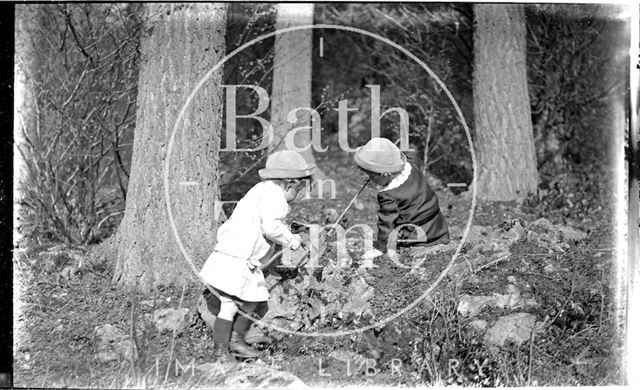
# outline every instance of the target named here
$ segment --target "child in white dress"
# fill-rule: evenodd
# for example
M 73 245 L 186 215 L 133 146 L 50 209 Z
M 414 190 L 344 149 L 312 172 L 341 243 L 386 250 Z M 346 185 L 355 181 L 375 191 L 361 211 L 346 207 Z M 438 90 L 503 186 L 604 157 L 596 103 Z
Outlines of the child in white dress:
M 308 164 L 300 154 L 294 151 L 283 150 L 275 153 L 268 157 L 265 168 L 259 171 L 259 175 L 263 180 L 250 189 L 237 204 L 230 218 L 218 229 L 216 247 L 207 260 L 200 273 L 202 280 L 208 284 L 220 301 L 219 310 L 214 326 L 214 350 L 217 358 L 223 361 L 233 361 L 232 353 L 241 357 L 255 357 L 258 353 L 245 343 L 244 335 L 252 322 L 237 312 L 240 306 L 245 313 L 252 313 L 269 299 L 269 293 L 261 267 L 261 259 L 267 259 L 273 254 L 275 242 L 295 250 L 301 245 L 300 236 L 291 232 L 284 219 L 290 211 L 289 202 L 293 201 L 313 172 L 315 167 Z

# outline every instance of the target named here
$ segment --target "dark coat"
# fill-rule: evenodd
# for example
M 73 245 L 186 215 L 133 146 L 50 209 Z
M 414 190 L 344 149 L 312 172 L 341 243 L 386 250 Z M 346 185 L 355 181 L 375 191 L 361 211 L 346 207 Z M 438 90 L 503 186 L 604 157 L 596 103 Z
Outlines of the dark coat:
M 426 234 L 426 241 L 416 241 L 417 235 L 409 229 L 401 229 L 399 238 L 406 238 L 413 240 L 411 244 L 431 244 L 448 242 L 449 236 L 448 227 L 445 219 L 440 210 L 437 196 L 423 175 L 416 166 L 412 164 L 412 170 L 406 181 L 396 188 L 378 193 L 377 198 L 379 204 L 378 217 L 378 236 L 377 241 L 374 245 L 376 249 L 386 253 L 389 235 L 394 228 L 409 223 L 420 226 Z

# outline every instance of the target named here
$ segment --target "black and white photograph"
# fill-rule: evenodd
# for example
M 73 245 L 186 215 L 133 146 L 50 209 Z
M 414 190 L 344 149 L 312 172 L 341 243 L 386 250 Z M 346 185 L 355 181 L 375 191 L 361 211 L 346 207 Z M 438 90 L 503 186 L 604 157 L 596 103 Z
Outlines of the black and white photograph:
M 173 389 L 252 388 L 563 387 L 640 386 L 640 335 L 633 333 L 640 326 L 638 105 L 640 5 L 623 3 L 341 2 L 51 2 L 5 4 L 1 26 L 8 33 L 3 93 L 7 98 L 4 123 L 14 129 L 3 138 L 2 189 L 6 297 L 12 295 L 4 331 L 0 388 Z

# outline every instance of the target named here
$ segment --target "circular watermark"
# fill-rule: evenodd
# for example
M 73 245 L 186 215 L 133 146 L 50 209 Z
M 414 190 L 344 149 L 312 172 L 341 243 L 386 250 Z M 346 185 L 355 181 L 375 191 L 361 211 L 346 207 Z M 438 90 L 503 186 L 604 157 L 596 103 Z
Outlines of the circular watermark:
M 169 167 L 175 138 L 188 107 L 206 81 L 228 61 L 240 52 L 257 43 L 269 38 L 282 34 L 299 30 L 316 29 L 329 29 L 347 31 L 363 35 L 380 41 L 400 51 L 423 68 L 429 75 L 443 90 L 452 104 L 458 116 L 458 120 L 463 127 L 466 135 L 472 160 L 473 172 L 471 205 L 468 218 L 461 239 L 450 261 L 438 277 L 427 290 L 412 302 L 394 314 L 373 323 L 354 329 L 323 332 L 308 332 L 296 331 L 284 328 L 260 319 L 256 319 L 240 311 L 240 314 L 252 319 L 259 325 L 292 335 L 315 337 L 335 337 L 346 336 L 382 327 L 389 322 L 394 320 L 420 304 L 420 302 L 427 298 L 446 275 L 458 257 L 470 230 L 476 205 L 476 185 L 477 179 L 476 158 L 470 131 L 459 106 L 447 87 L 433 71 L 421 60 L 407 49 L 389 39 L 368 31 L 353 27 L 327 24 L 315 24 L 290 27 L 264 34 L 249 41 L 229 53 L 210 69 L 198 82 L 188 96 L 177 117 L 168 142 L 164 168 L 163 181 L 165 192 L 165 201 L 169 220 L 169 224 L 182 254 L 195 274 L 200 278 L 198 269 L 185 248 L 175 223 L 171 206 L 171 200 L 169 188 Z

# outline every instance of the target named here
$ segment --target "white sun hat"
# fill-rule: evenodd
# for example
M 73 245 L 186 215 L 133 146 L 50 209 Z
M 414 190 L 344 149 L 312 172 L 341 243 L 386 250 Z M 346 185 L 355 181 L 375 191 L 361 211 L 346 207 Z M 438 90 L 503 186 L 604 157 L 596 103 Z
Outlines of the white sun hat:
M 366 170 L 382 174 L 394 173 L 402 171 L 406 162 L 406 157 L 394 143 L 385 138 L 372 138 L 366 145 L 356 148 L 354 159 L 358 166 Z
M 268 157 L 264 168 L 259 170 L 258 175 L 263 179 L 283 179 L 292 178 L 290 179 L 307 177 L 313 174 L 315 166 L 308 163 L 301 154 L 295 151 L 283 150 L 274 153 Z

